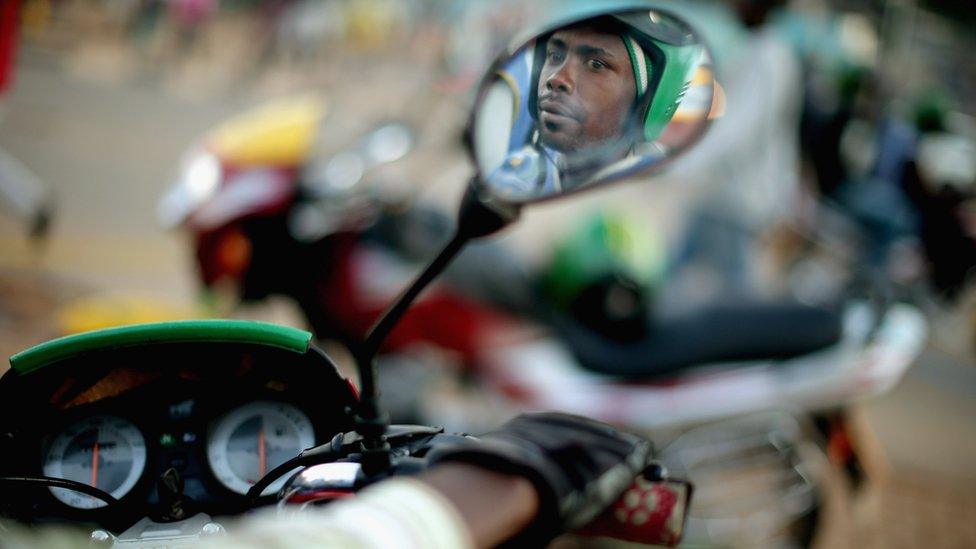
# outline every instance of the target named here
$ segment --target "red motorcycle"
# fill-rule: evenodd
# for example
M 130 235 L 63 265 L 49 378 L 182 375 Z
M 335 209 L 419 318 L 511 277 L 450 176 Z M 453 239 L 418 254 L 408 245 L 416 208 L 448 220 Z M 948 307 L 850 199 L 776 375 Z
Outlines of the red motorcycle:
M 384 250 L 419 257 L 430 248 L 409 250 L 411 237 L 415 243 L 448 234 L 443 226 L 430 235 L 427 221 L 444 222 L 443 218 L 402 214 L 402 205 L 387 202 L 368 183 L 369 172 L 377 166 L 398 160 L 413 147 L 413 132 L 404 124 L 390 123 L 379 125 L 346 150 L 327 156 L 318 156 L 313 145 L 325 122 L 323 101 L 305 96 L 282 100 L 236 116 L 208 132 L 188 154 L 179 179 L 159 203 L 159 218 L 164 227 L 180 227 L 192 236 L 201 284 L 211 293 L 230 292 L 234 301 L 257 302 L 278 294 L 294 300 L 319 339 L 335 339 L 354 349 L 405 278 L 391 273 L 404 271 L 403 262 L 396 268 L 384 258 Z M 473 360 L 479 332 L 498 318 L 496 312 L 456 293 L 434 288 L 412 308 L 386 343 L 386 350 L 397 351 L 422 340 L 460 353 L 467 360 Z M 387 271 L 391 276 L 373 276 Z

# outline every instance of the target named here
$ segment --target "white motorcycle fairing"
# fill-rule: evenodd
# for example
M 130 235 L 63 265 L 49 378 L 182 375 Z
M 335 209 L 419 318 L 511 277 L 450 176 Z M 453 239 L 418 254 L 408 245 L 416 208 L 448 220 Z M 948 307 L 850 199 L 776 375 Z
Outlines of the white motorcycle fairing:
M 521 408 L 533 410 L 561 410 L 635 428 L 649 429 L 684 426 L 716 419 L 776 409 L 826 409 L 887 391 L 899 381 L 923 347 L 927 331 L 926 322 L 920 311 L 910 305 L 896 304 L 886 309 L 875 331 L 875 314 L 867 303 L 859 302 L 848 307 L 843 314 L 843 333 L 839 342 L 824 349 L 787 360 L 722 363 L 698 366 L 684 374 L 651 381 L 636 381 L 609 376 L 584 369 L 558 340 L 550 338 L 489 350 L 486 371 L 488 379 L 507 395 L 518 395 L 515 404 Z

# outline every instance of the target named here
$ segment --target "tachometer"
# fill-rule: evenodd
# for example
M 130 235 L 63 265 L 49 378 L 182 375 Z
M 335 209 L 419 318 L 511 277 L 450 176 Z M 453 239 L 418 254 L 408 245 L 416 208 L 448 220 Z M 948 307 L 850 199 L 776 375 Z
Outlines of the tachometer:
M 207 446 L 208 462 L 216 478 L 228 489 L 243 494 L 270 470 L 298 454 L 302 450 L 314 445 L 314 430 L 310 419 L 301 411 L 290 404 L 268 401 L 257 401 L 236 408 L 217 421 L 211 430 Z M 273 492 L 281 488 L 287 476 L 269 486 L 265 493 Z
M 132 490 L 145 470 L 146 462 L 146 449 L 144 436 L 135 425 L 122 418 L 102 415 L 90 417 L 70 425 L 54 438 L 44 457 L 43 471 L 46 476 L 69 479 L 96 487 L 120 499 Z M 74 491 L 62 488 L 51 488 L 51 492 L 59 500 L 73 508 L 90 509 L 106 506 L 105 502 Z

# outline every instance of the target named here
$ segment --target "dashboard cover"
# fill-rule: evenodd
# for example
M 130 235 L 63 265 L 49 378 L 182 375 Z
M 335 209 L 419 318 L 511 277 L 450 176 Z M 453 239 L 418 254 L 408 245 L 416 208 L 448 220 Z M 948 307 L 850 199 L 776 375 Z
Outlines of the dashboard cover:
M 311 333 L 299 329 L 262 322 L 220 319 L 203 319 L 152 323 L 118 327 L 71 335 L 40 344 L 10 357 L 11 370 L 19 374 L 26 374 L 50 364 L 88 352 L 161 343 L 199 342 L 216 343 L 237 342 L 281 348 L 304 354 L 308 349 L 311 338 Z
M 270 324 L 235 320 L 195 320 L 121 327 L 70 336 L 38 345 L 10 358 L 11 368 L 0 382 L 0 476 L 55 476 L 83 482 L 115 494 L 121 503 L 113 507 L 96 507 L 82 497 L 45 489 L 6 490 L 0 501 L 0 513 L 21 520 L 96 523 L 108 528 L 124 527 L 154 511 L 160 504 L 157 482 L 171 468 L 179 471 L 196 509 L 216 516 L 241 513 L 250 506 L 242 491 L 265 471 L 306 447 L 323 443 L 353 428 L 352 413 L 358 399 L 353 388 L 305 331 Z

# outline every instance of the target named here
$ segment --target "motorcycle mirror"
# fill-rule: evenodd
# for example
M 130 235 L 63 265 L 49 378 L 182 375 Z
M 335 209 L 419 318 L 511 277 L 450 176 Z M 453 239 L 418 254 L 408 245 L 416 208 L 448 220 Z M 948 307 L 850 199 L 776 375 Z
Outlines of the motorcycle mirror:
M 711 57 L 702 37 L 677 15 L 656 9 L 627 9 L 595 12 L 548 27 L 501 55 L 483 80 L 468 128 L 468 147 L 479 171 L 472 184 L 481 202 L 519 206 L 591 188 L 641 172 L 658 172 L 696 141 L 706 129 L 710 120 L 721 115 L 721 91 L 713 75 Z

